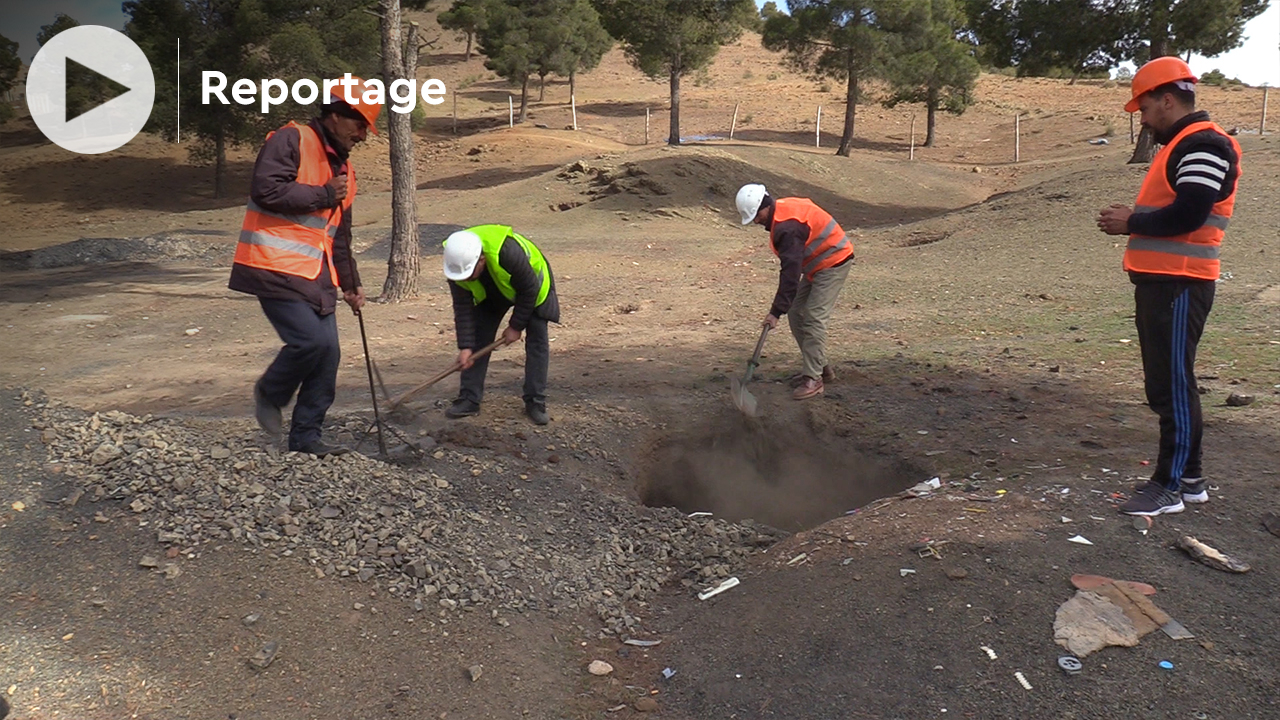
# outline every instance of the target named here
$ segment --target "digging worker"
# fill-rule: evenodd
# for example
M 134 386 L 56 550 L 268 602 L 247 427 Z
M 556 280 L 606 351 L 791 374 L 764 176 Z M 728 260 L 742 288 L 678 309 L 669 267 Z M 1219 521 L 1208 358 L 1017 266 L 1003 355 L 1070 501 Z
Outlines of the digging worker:
M 560 321 L 560 309 L 551 268 L 540 249 L 507 225 L 481 225 L 451 234 L 445 241 L 443 253 L 444 273 L 450 285 L 459 353 L 457 361 L 461 369 L 459 396 L 446 411 L 446 416 L 455 419 L 479 414 L 489 357 L 472 358 L 474 352 L 494 342 L 502 321 L 508 310 L 513 308 L 508 324 L 502 331 L 502 339 L 506 344 L 516 343 L 527 332 L 523 397 L 527 416 L 537 425 L 546 425 L 549 421 L 546 405 L 546 391 L 549 361 L 548 323 Z
M 1194 366 L 1197 346 L 1213 302 L 1219 271 L 1219 249 L 1235 203 L 1241 156 L 1240 145 L 1202 111 L 1195 110 L 1195 77 L 1186 63 L 1175 57 L 1160 57 L 1142 66 L 1132 80 L 1132 98 L 1124 108 L 1129 112 L 1141 111 L 1141 122 L 1163 146 L 1148 170 L 1134 208 L 1115 204 L 1101 211 L 1096 224 L 1108 235 L 1129 235 L 1122 263 L 1135 287 L 1135 319 L 1142 355 L 1147 401 L 1160 420 L 1159 454 L 1154 473 L 1119 509 L 1126 514 L 1148 516 L 1184 511 L 1184 502 L 1201 503 L 1209 500 L 1201 465 L 1202 413 Z
M 351 248 L 352 205 L 357 185 L 348 157 L 353 147 L 364 139 L 381 111 L 381 104 L 345 103 L 343 88 L 339 85 L 322 106 L 320 116 L 304 125 L 292 122 L 269 134 L 255 162 L 249 200 L 229 282 L 230 289 L 258 296 L 262 310 L 285 345 L 254 386 L 256 420 L 266 432 L 277 438 L 282 434 L 282 409 L 297 394 L 288 436 L 288 449 L 321 456 L 342 454 L 348 450 L 321 441 L 323 420 L 335 397 L 340 351 L 335 313 L 338 287 L 353 312 L 359 313 L 366 300 Z
M 764 323 L 775 329 L 781 316 L 787 313 L 791 330 L 803 357 L 803 372 L 792 380 L 794 399 L 802 400 L 818 396 L 824 392 L 824 383 L 834 380 L 834 373 L 826 358 L 827 325 L 837 298 L 848 277 L 854 258 L 854 246 L 831 215 L 807 198 L 772 198 L 762 184 L 746 184 L 738 191 L 735 202 L 744 226 L 754 222 L 769 230 L 771 247 L 781 263 L 777 292 Z

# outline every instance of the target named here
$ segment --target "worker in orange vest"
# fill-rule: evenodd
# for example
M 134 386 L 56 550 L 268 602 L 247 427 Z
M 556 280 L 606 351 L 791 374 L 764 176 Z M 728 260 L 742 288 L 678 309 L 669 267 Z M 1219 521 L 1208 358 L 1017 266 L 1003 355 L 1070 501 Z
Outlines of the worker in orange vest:
M 1182 512 L 1186 503 L 1207 503 L 1208 494 L 1202 468 L 1202 413 L 1194 366 L 1197 346 L 1213 302 L 1220 266 L 1219 249 L 1234 208 L 1241 158 L 1240 145 L 1195 105 L 1195 77 L 1186 63 L 1175 57 L 1160 57 L 1142 66 L 1133 78 L 1127 112 L 1141 112 L 1141 122 L 1163 146 L 1149 168 L 1134 207 L 1113 205 L 1101 211 L 1096 224 L 1109 235 L 1129 235 L 1123 265 L 1135 287 L 1135 319 L 1142 355 L 1147 401 L 1160 418 L 1159 454 L 1154 473 L 1119 509 L 1125 514 L 1148 516 Z
M 348 93 L 358 102 L 348 104 L 344 86 L 335 87 L 317 117 L 305 125 L 291 122 L 267 136 L 255 164 L 248 203 L 229 281 L 230 289 L 257 296 L 262 310 L 285 345 L 254 386 L 255 414 L 261 428 L 277 439 L 283 432 L 282 408 L 297 394 L 288 436 L 288 450 L 323 456 L 344 454 L 348 449 L 321 441 L 322 423 L 335 397 L 340 353 L 335 312 L 339 287 L 352 312 L 359 312 L 366 300 L 351 248 L 352 203 L 356 193 L 356 181 L 348 157 L 353 147 L 367 137 L 381 111 L 381 105 L 359 102 L 362 81 L 358 77 Z
M 746 184 L 740 189 L 735 199 L 743 226 L 755 222 L 769 230 L 771 247 L 781 264 L 777 291 L 764 323 L 774 329 L 781 315 L 787 314 L 792 332 L 803 357 L 803 371 L 791 380 L 797 401 L 812 398 L 824 393 L 824 383 L 834 380 L 834 372 L 826 357 L 827 325 L 837 298 L 848 277 L 854 258 L 854 245 L 832 216 L 807 198 L 772 198 L 762 184 Z

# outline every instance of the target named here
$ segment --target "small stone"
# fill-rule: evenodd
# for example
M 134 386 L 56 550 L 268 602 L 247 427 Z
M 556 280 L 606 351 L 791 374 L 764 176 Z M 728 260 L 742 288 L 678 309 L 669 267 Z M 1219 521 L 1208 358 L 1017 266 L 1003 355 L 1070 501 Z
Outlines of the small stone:
M 353 609 L 357 611 L 363 610 L 366 606 L 362 603 L 357 602 L 353 604 Z
M 658 703 L 654 698 L 645 696 L 638 699 L 634 702 L 633 706 L 636 711 L 644 713 L 654 712 L 658 710 Z
M 194 328 L 190 328 L 184 331 L 184 335 L 189 336 L 194 336 L 200 332 L 201 328 L 198 327 Z
M 118 458 L 122 455 L 122 450 L 113 444 L 104 442 L 95 449 L 90 457 L 90 464 L 97 466 L 104 465 Z
M 1242 407 L 1252 404 L 1255 400 L 1255 396 L 1249 394 L 1237 393 L 1231 393 L 1226 400 L 1226 405 L 1233 407 Z
M 613 666 L 606 662 L 599 660 L 593 660 L 587 668 L 589 673 L 596 676 L 603 676 L 608 675 L 614 671 Z
M 442 478 L 437 478 L 435 481 L 435 486 L 439 489 L 446 489 L 450 487 L 448 481 Z
M 165 564 L 163 571 L 164 575 L 167 580 L 171 580 L 175 579 L 182 574 L 182 570 L 177 563 L 170 562 Z
M 363 583 L 373 578 L 375 571 L 371 568 L 361 568 L 358 573 L 358 578 L 359 582 Z
M 252 497 L 263 495 L 266 493 L 267 489 L 263 484 L 255 482 L 246 489 L 247 494 Z
M 279 647 L 279 643 L 273 640 L 267 643 L 252 657 L 248 661 L 250 665 L 259 670 L 265 669 L 272 663 L 278 652 Z
M 332 506 L 325 506 L 321 509 L 320 514 L 323 519 L 333 519 L 337 518 L 341 515 L 341 511 L 339 508 Z
M 56 441 L 58 436 L 56 431 L 52 428 L 45 428 L 41 434 L 41 440 L 45 445 L 51 444 Z
M 242 618 L 242 623 L 247 627 L 251 626 L 257 623 L 261 616 L 259 613 L 252 613 Z
M 548 462 L 552 464 L 556 464 L 560 462 L 560 456 L 557 454 L 551 454 L 547 459 Z
M 153 556 L 147 555 L 142 557 L 138 564 L 141 568 L 154 569 L 159 567 L 159 561 Z
M 957 580 L 966 578 L 968 574 L 964 568 L 954 567 L 952 568 L 948 568 L 944 571 L 947 577 L 953 580 Z
M 284 535 L 291 537 L 299 535 L 300 531 L 300 527 L 292 524 L 284 525 Z
M 210 457 L 214 459 L 225 459 L 230 457 L 231 452 L 228 448 L 221 446 L 214 446 L 210 451 Z
M 478 664 L 469 667 L 467 671 L 471 681 L 474 682 L 478 681 L 482 675 L 483 671 L 483 666 Z

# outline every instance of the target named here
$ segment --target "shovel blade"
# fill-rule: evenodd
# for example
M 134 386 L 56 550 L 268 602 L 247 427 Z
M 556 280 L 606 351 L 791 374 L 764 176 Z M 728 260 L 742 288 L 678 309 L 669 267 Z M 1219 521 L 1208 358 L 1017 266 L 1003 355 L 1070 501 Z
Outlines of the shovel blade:
M 731 379 L 731 397 L 734 404 L 740 411 L 750 417 L 758 417 L 757 411 L 758 411 L 757 401 L 753 394 L 748 391 L 745 385 L 736 377 Z

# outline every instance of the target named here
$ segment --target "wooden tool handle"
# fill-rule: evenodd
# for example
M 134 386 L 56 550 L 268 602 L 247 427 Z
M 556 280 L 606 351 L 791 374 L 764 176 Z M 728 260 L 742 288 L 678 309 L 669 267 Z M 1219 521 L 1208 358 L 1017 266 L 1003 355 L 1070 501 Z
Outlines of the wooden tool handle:
M 1118 582 L 1113 584 L 1136 606 L 1161 627 L 1171 621 L 1171 617 L 1152 602 L 1147 596 L 1123 583 Z
M 407 391 L 392 401 L 389 406 L 389 410 L 394 410 L 406 401 L 452 374 L 462 368 L 456 361 L 451 367 L 419 385 Z M 500 346 L 506 344 L 505 340 L 500 338 L 487 346 L 474 352 L 471 356 L 472 360 L 477 360 L 487 355 Z

